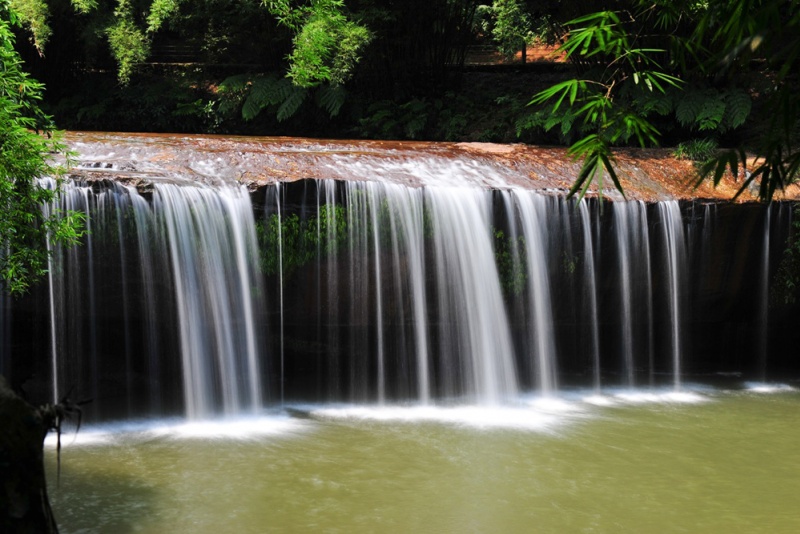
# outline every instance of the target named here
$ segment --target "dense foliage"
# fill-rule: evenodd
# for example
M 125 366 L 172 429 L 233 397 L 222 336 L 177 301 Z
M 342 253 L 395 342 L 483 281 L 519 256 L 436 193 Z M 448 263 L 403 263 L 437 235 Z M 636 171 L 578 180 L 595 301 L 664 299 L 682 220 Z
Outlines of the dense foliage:
M 255 0 L 117 0 L 108 3 L 91 0 L 9 0 L 24 17 L 32 46 L 20 48 L 30 69 L 48 85 L 47 101 L 62 125 L 70 128 L 396 138 L 567 143 L 573 156 L 585 161 L 572 193 L 581 194 L 594 182 L 608 179 L 619 187 L 614 165 L 614 146 L 673 145 L 679 155 L 712 155 L 700 164 L 705 175 L 717 182 L 727 170 L 744 177 L 741 190 L 756 186 L 765 200 L 796 178 L 800 159 L 794 147 L 797 124 L 796 62 L 800 52 L 798 0 L 624 0 L 569 3 L 546 0 Z M 464 68 L 468 47 L 488 45 L 497 51 L 496 63 L 520 66 L 530 43 L 558 42 L 566 63 L 518 69 Z M 743 173 L 747 153 L 763 157 Z
M 60 213 L 53 209 L 42 210 L 52 204 L 58 193 L 58 175 L 61 168 L 51 160 L 56 153 L 64 152 L 64 148 L 53 135 L 53 125 L 50 117 L 41 112 L 39 105 L 42 95 L 42 86 L 27 75 L 21 68 L 21 61 L 15 49 L 11 26 L 16 20 L 15 14 L 0 2 L 0 97 L 0 248 L 0 285 L 2 289 L 13 294 L 22 293 L 46 272 L 48 256 L 47 243 L 75 244 L 79 238 L 81 230 L 81 216 L 74 213 Z M 49 175 L 55 179 L 56 187 L 45 188 L 39 184 L 38 178 Z
M 556 84 L 534 96 L 532 104 L 550 104 L 544 126 L 549 129 L 559 125 L 563 134 L 574 139 L 569 153 L 585 162 L 571 192 L 583 194 L 594 180 L 601 182 L 606 174 L 621 191 L 613 163 L 612 146 L 634 143 L 643 146 L 658 144 L 664 134 L 662 126 L 671 121 L 690 131 L 721 136 L 744 125 L 751 118 L 752 101 L 757 98 L 761 112 L 755 119 L 760 127 L 745 143 L 717 154 L 703 165 L 701 179 L 710 176 L 717 184 L 728 169 L 736 177 L 747 162 L 746 148 L 750 148 L 760 158 L 753 169 L 746 172 L 739 194 L 758 180 L 758 192 L 762 199 L 771 199 L 774 193 L 797 179 L 800 159 L 794 140 L 798 126 L 796 81 L 793 76 L 800 53 L 800 10 L 796 1 L 763 0 L 658 1 L 634 0 L 615 9 L 593 12 L 568 22 L 569 34 L 561 48 L 578 68 L 579 76 Z

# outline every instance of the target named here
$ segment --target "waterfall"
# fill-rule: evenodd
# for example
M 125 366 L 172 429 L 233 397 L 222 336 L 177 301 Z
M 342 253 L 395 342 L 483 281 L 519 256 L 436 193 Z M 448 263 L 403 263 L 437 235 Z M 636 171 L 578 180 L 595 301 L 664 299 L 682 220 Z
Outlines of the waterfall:
M 155 229 L 157 224 L 149 204 L 133 188 L 128 187 L 128 197 L 131 201 L 135 223 L 142 280 L 145 326 L 145 346 L 149 379 L 154 384 L 159 384 L 161 379 L 160 345 L 161 340 L 158 324 L 161 313 L 157 304 L 159 295 L 156 290 L 156 279 L 159 274 L 156 257 L 166 257 L 167 253 L 160 235 Z M 152 413 L 160 413 L 162 406 L 160 387 L 153 387 L 150 401 Z M 92 259 L 93 240 L 89 239 L 87 243 L 90 270 L 89 279 L 94 280 L 94 263 Z M 94 306 L 94 286 L 92 283 L 90 294 L 92 309 Z M 95 321 L 91 321 L 92 332 L 96 329 Z M 91 227 L 87 225 L 87 232 L 91 232 Z M 90 315 L 95 316 L 93 311 Z
M 374 183 L 367 183 L 367 203 L 370 208 L 370 221 L 372 229 L 372 245 L 373 249 L 376 296 L 375 322 L 377 333 L 377 372 L 378 376 L 377 393 L 378 402 L 383 405 L 386 400 L 386 382 L 385 343 L 383 319 L 383 300 L 381 254 L 381 244 L 378 220 L 378 212 L 380 204 L 379 199 L 378 185 Z
M 10 300 L 2 309 L 1 366 L 8 373 L 45 375 L 48 400 L 77 387 L 74 397 L 99 399 L 88 411 L 94 418 L 183 414 L 193 419 L 258 412 L 264 406 L 305 401 L 498 405 L 518 403 L 521 394 L 555 395 L 566 389 L 629 387 L 646 382 L 680 389 L 685 373 L 764 371 L 762 365 L 737 353 L 704 353 L 748 330 L 761 358 L 780 349 L 767 307 L 769 260 L 787 217 L 738 217 L 711 205 L 682 206 L 677 201 L 612 203 L 602 214 L 595 203 L 571 201 L 514 187 L 492 189 L 437 180 L 438 172 L 475 172 L 474 165 L 441 166 L 405 166 L 400 170 L 425 175 L 414 187 L 386 181 L 306 180 L 267 187 L 254 209 L 249 192 L 238 186 L 156 182 L 146 191 L 112 182 L 91 185 L 68 182 L 59 203 L 42 209 L 82 211 L 88 219 L 84 246 L 68 250 L 52 245 L 51 268 L 44 285 L 19 304 Z M 10 355 L 21 345 L 31 355 L 30 364 Z M 279 386 L 270 398 L 265 378 Z M 739 260 L 748 249 L 759 262 Z M 744 284 L 754 265 L 757 283 Z M 734 239 L 739 235 L 753 236 L 749 243 Z
M 619 265 L 619 281 L 621 321 L 621 351 L 624 364 L 625 383 L 629 386 L 634 386 L 633 335 L 633 302 L 634 296 L 631 283 L 632 271 L 631 257 L 632 251 L 630 213 L 630 203 L 615 203 L 613 207 L 614 211 L 615 231 Z
M 441 338 L 447 343 L 439 348 L 448 353 L 441 372 L 452 373 L 460 369 L 465 390 L 474 392 L 477 402 L 495 404 L 517 394 L 517 385 L 508 320 L 502 299 L 498 273 L 494 260 L 489 232 L 490 206 L 482 190 L 464 188 L 430 187 L 425 198 L 430 202 L 436 256 L 439 315 L 442 326 Z
M 591 358 L 592 364 L 593 386 L 596 392 L 600 390 L 601 384 L 601 371 L 597 297 L 597 285 L 592 235 L 590 221 L 589 209 L 586 200 L 582 199 L 577 205 L 580 215 L 584 247 L 584 277 L 586 281 L 586 293 L 588 297 L 590 326 L 591 332 Z
M 60 355 L 66 340 L 59 333 L 78 320 L 76 310 L 81 309 L 82 297 L 80 293 L 80 275 L 73 277 L 66 277 L 62 266 L 67 265 L 74 272 L 80 273 L 81 266 L 76 249 L 70 249 L 66 254 L 62 246 L 52 244 L 49 233 L 47 233 L 45 246 L 48 252 L 48 269 L 47 280 L 49 311 L 49 346 L 51 381 L 51 402 L 59 402 L 65 391 L 63 385 L 74 378 L 66 373 Z M 68 182 L 63 187 L 63 193 L 60 202 L 54 201 L 42 207 L 45 217 L 50 217 L 62 210 L 89 212 L 89 203 L 87 189 Z M 38 181 L 41 187 L 52 189 L 56 187 L 55 180 L 48 178 Z M 84 350 L 82 340 L 78 340 L 79 351 L 77 365 L 82 367 Z M 64 293 L 69 293 L 73 296 L 67 300 Z M 97 372 L 92 360 L 92 371 Z M 90 313 L 92 309 L 90 301 Z M 90 355 L 94 357 L 93 351 Z
M 326 376 L 327 389 L 331 398 L 340 398 L 341 392 L 339 374 L 340 355 L 339 330 L 338 325 L 341 320 L 341 309 L 340 290 L 344 290 L 339 283 L 338 261 L 339 253 L 339 245 L 343 238 L 340 225 L 341 217 L 335 208 L 336 204 L 336 181 L 323 181 L 323 187 L 325 202 L 319 209 L 317 222 L 318 228 L 322 225 L 325 229 L 324 236 L 318 231 L 318 257 L 322 257 L 322 251 L 326 252 L 324 270 L 326 274 L 327 300 L 328 309 L 326 319 L 329 352 L 324 355 L 328 363 L 329 371 Z M 323 213 L 322 207 L 326 208 Z
M 760 296 L 758 304 L 758 346 L 756 349 L 759 353 L 759 371 L 762 381 L 766 381 L 767 373 L 768 329 L 769 307 L 769 283 L 770 261 L 770 247 L 771 207 L 768 205 L 764 211 L 763 238 L 760 279 L 759 283 L 760 287 Z
M 526 244 L 526 271 L 529 275 L 528 292 L 528 304 L 532 312 L 532 324 L 530 329 L 529 347 L 533 354 L 536 364 L 538 389 L 545 395 L 551 394 L 557 387 L 557 381 L 555 349 L 550 291 L 550 279 L 547 267 L 548 263 L 547 220 L 548 214 L 545 197 L 526 191 L 514 191 L 513 196 L 517 204 L 522 228 L 521 234 Z
M 157 184 L 155 190 L 155 209 L 162 214 L 167 233 L 175 286 L 180 333 L 185 405 L 189 418 L 207 417 L 215 412 L 215 400 L 219 400 L 225 413 L 231 414 L 246 410 L 255 412 L 262 404 L 258 344 L 254 314 L 253 291 L 257 295 L 261 293 L 254 268 L 255 232 L 250 199 L 244 189 L 231 187 L 221 188 L 183 187 L 170 184 Z
M 412 301 L 410 310 L 413 339 L 410 344 L 413 348 L 417 382 L 417 397 L 420 403 L 427 404 L 431 401 L 431 389 L 428 330 L 428 302 L 425 285 L 426 275 L 424 247 L 424 213 L 422 190 L 405 188 L 401 186 L 386 185 L 386 197 L 389 204 L 389 228 L 392 246 L 394 280 L 397 301 L 403 301 L 406 291 Z M 403 325 L 405 312 L 401 307 L 399 314 Z M 402 269 L 401 258 L 406 258 L 407 263 L 406 268 Z M 401 342 L 405 340 L 408 333 L 404 327 Z M 401 346 L 399 352 L 406 353 L 406 347 Z
M 279 329 L 280 345 L 279 353 L 280 355 L 280 373 L 279 377 L 280 385 L 280 401 L 282 406 L 285 401 L 285 350 L 284 327 L 284 282 L 283 278 L 284 274 L 283 247 L 280 183 L 277 183 L 275 190 L 276 206 L 278 219 L 277 230 L 278 274 L 279 311 L 280 315 L 280 325 Z
M 670 337 L 672 360 L 673 385 L 676 390 L 681 387 L 682 329 L 681 322 L 683 318 L 682 293 L 685 283 L 684 277 L 686 252 L 685 247 L 684 232 L 679 204 L 675 201 L 666 201 L 658 204 L 664 237 L 666 258 L 670 324 Z
M 53 253 L 53 249 L 49 233 L 46 237 L 46 249 L 48 253 L 48 285 L 49 293 L 50 325 L 50 344 L 51 368 L 50 366 L 52 385 L 52 400 L 53 404 L 58 403 L 60 399 L 59 390 L 59 372 L 58 359 L 57 336 L 56 309 L 54 273 L 54 265 L 52 257 Z M 47 216 L 51 215 L 48 212 Z

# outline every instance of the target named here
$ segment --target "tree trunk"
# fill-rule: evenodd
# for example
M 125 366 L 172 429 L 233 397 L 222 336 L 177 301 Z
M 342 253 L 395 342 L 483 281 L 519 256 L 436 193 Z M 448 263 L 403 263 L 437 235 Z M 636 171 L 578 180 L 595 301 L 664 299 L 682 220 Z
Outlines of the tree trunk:
M 51 416 L 34 407 L 20 397 L 8 387 L 4 378 L 0 375 L 0 532 L 5 534 L 40 533 L 44 534 L 57 533 L 58 529 L 50 505 L 47 492 L 43 459 L 43 445 L 44 439 L 52 423 Z

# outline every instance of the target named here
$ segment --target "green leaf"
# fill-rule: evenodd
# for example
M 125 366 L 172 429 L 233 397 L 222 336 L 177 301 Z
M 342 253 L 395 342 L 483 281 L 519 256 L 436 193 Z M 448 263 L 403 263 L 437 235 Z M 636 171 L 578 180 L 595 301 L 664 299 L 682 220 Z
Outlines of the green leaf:
M 577 95 L 577 91 L 581 84 L 580 80 L 574 79 L 570 79 L 556 84 L 534 95 L 529 105 L 535 105 L 542 104 L 554 98 L 558 98 L 552 109 L 554 112 L 558 110 L 564 99 L 569 95 Z M 570 96 L 570 103 L 574 103 L 574 97 Z
M 698 116 L 702 111 L 704 100 L 700 94 L 696 92 L 686 92 L 681 99 L 677 102 L 675 111 L 677 120 L 679 121 L 682 126 L 688 127 L 694 125 Z
M 282 104 L 278 107 L 277 114 L 277 120 L 281 121 L 285 120 L 295 114 L 302 104 L 308 95 L 308 90 L 303 88 L 296 88 Z
M 316 92 L 316 103 L 329 114 L 330 117 L 334 117 L 338 115 L 342 107 L 346 100 L 347 93 L 342 85 L 337 85 L 333 86 L 329 85 L 325 85 Z
M 743 125 L 750 113 L 752 106 L 752 101 L 749 94 L 743 90 L 739 89 L 734 89 L 725 93 L 723 97 L 727 110 L 726 121 L 727 125 L 731 128 L 737 128 Z

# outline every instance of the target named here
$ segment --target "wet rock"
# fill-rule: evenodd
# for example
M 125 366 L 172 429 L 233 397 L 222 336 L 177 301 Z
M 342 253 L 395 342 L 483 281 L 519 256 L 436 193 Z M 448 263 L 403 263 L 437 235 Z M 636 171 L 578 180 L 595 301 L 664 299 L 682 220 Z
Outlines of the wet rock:
M 0 532 L 5 534 L 30 533 L 43 534 L 59 532 L 48 500 L 43 459 L 43 442 L 50 426 L 49 416 L 28 403 L 9 388 L 4 378 L 0 375 Z

